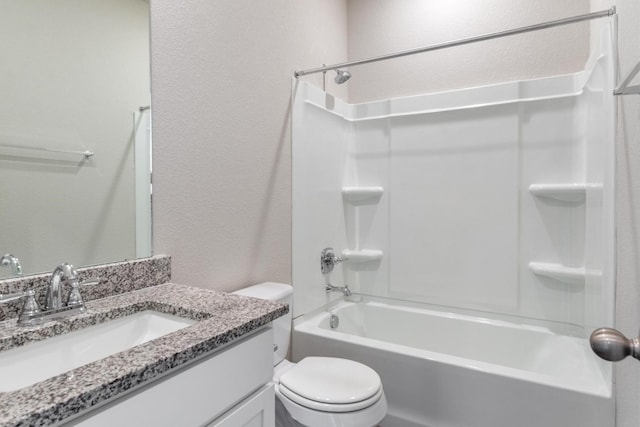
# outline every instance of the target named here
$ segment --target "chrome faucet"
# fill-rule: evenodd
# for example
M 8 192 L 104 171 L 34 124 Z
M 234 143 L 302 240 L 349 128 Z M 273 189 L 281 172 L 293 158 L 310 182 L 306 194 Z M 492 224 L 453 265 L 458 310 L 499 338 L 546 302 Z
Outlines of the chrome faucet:
M 45 300 L 45 310 L 56 310 L 63 307 L 62 298 L 62 283 L 67 282 L 71 287 L 69 298 L 67 302 L 67 306 L 83 306 L 83 303 L 79 293 L 79 280 L 77 272 L 73 266 L 67 263 L 64 263 L 57 266 L 52 273 Z
M 351 291 L 349 290 L 348 285 L 342 286 L 344 287 L 335 286 L 327 283 L 325 287 L 326 293 L 336 292 L 340 292 L 346 297 L 348 297 L 352 295 Z
M 44 309 L 41 310 L 35 298 L 35 292 L 32 288 L 26 291 L 0 295 L 0 303 L 7 302 L 18 299 L 25 298 L 24 304 L 18 316 L 17 324 L 21 326 L 31 326 L 47 320 L 57 319 L 84 312 L 86 309 L 79 290 L 81 283 L 86 285 L 99 283 L 99 281 L 81 282 L 74 267 L 66 262 L 54 268 L 46 295 Z M 66 304 L 62 303 L 62 283 L 67 283 L 71 287 Z
M 0 257 L 0 266 L 11 266 L 12 276 L 20 276 L 23 274 L 21 265 L 19 259 L 11 254 L 12 253 L 8 253 Z

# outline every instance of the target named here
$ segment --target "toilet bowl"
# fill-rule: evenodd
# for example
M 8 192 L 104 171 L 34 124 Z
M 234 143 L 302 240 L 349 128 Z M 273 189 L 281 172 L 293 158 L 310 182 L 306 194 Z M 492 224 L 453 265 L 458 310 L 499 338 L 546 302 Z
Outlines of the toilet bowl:
M 239 290 L 234 294 L 288 303 L 290 307 L 289 314 L 274 321 L 274 378 L 276 401 L 276 427 L 376 427 L 386 414 L 387 404 L 380 378 L 374 370 L 363 364 L 347 359 L 323 357 L 307 357 L 297 363 L 293 363 L 285 359 L 289 346 L 289 340 L 291 329 L 293 288 L 289 285 L 271 282 L 267 282 Z

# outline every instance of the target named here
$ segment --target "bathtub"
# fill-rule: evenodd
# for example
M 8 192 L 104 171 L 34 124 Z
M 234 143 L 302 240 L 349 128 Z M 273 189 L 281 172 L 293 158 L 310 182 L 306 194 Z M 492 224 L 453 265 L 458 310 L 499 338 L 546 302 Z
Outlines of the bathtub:
M 557 334 L 542 326 L 532 326 L 440 311 L 372 298 L 356 302 L 341 302 L 332 307 L 297 318 L 293 324 L 292 355 L 294 361 L 310 355 L 342 357 L 360 361 L 375 369 L 380 375 L 389 405 L 388 415 L 380 425 L 385 427 L 614 427 L 614 410 L 612 394 L 611 368 L 592 354 L 586 339 Z M 339 326 L 333 330 L 330 326 L 331 313 L 339 317 Z

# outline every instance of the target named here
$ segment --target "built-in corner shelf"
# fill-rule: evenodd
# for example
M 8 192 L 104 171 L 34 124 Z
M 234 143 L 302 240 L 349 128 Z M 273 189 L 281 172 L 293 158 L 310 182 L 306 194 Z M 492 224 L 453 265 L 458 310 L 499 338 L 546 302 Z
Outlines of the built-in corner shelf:
M 585 268 L 581 267 L 569 267 L 559 264 L 554 263 L 530 262 L 528 266 L 531 271 L 536 275 L 548 277 L 563 282 L 571 284 L 584 284 L 586 275 Z
M 383 256 L 383 251 L 379 250 L 370 250 L 365 249 L 361 250 L 343 250 L 342 253 L 343 257 L 348 259 L 349 263 L 352 264 L 371 262 L 377 262 L 381 260 Z
M 601 184 L 583 183 L 557 183 L 555 184 L 533 184 L 529 186 L 529 192 L 534 196 L 549 198 L 565 202 L 580 202 L 585 200 L 587 190 L 603 188 Z
M 373 204 L 377 203 L 380 199 L 384 191 L 383 187 L 377 186 L 372 186 L 368 187 L 342 187 L 342 194 L 345 200 L 355 204 Z

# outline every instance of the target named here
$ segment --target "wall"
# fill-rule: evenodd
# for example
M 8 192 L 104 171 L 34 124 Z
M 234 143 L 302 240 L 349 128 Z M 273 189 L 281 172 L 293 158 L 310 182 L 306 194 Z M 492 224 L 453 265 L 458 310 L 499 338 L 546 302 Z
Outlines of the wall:
M 317 0 L 313 1 L 232 2 L 193 0 L 182 2 L 156 0 L 152 4 L 152 50 L 153 70 L 155 195 L 154 214 L 155 252 L 173 254 L 173 280 L 221 289 L 232 289 L 258 280 L 290 280 L 290 166 L 288 114 L 291 72 L 295 69 L 316 67 L 319 62 L 332 63 L 346 60 L 347 16 L 344 1 Z M 621 99 L 618 145 L 618 267 L 617 326 L 632 337 L 640 324 L 640 269 L 640 196 L 640 144 L 640 104 L 634 96 Z M 477 34 L 471 24 L 481 21 L 488 32 L 584 12 L 585 2 L 530 1 L 505 1 L 490 14 L 477 2 L 451 7 L 451 12 L 468 11 L 474 19 L 455 18 L 453 28 L 464 28 L 466 36 Z M 413 93 L 484 84 L 502 69 L 494 60 L 522 53 L 509 49 L 494 55 L 482 55 L 485 65 L 473 74 L 464 65 L 447 69 L 447 73 L 455 73 L 456 81 L 441 73 L 431 78 L 431 69 L 416 68 L 421 73 L 429 72 L 430 86 L 417 89 L 409 88 Z M 618 364 L 618 427 L 630 427 L 640 425 L 640 385 L 635 379 L 638 363 L 629 359 Z M 622 70 L 627 73 L 638 59 L 640 6 L 635 0 L 616 0 L 620 17 Z M 554 72 L 570 72 L 582 67 L 587 51 L 561 50 L 534 64 L 538 74 L 548 74 L 542 67 L 552 67 Z M 403 33 L 402 27 L 394 27 L 392 32 L 375 27 L 381 36 Z M 555 36 L 540 45 L 546 50 L 558 44 Z M 328 81 L 328 90 L 343 97 L 342 89 Z M 386 53 L 387 49 L 371 43 L 371 54 Z M 350 49 L 350 59 L 370 53 Z M 592 10 L 608 8 L 610 1 L 602 0 Z M 351 0 L 356 7 L 365 7 L 365 0 Z M 449 58 L 467 57 L 451 50 Z M 304 79 L 320 83 L 315 75 Z M 508 10 L 523 12 L 509 17 Z M 254 95 L 247 87 L 258 89 Z
M 82 156 L 0 148 L 0 183 L 1 253 L 12 252 L 21 259 L 25 273 L 48 271 L 64 260 L 80 266 L 135 257 L 133 174 L 133 115 L 141 105 L 149 105 L 149 4 L 142 1 L 120 0 L 68 0 L 52 2 L 45 0 L 2 1 L 0 19 L 0 55 L 3 59 L 0 75 L 0 143 L 26 145 L 55 149 L 93 151 L 96 156 L 85 162 Z
M 615 327 L 630 337 L 636 337 L 640 326 L 640 272 L 640 229 L 640 137 L 640 99 L 637 94 L 618 97 L 617 152 L 617 266 L 616 307 Z M 619 61 L 620 59 L 619 78 L 625 78 L 639 60 L 640 38 L 637 23 L 640 19 L 640 4 L 634 0 L 591 0 L 591 10 L 599 10 L 615 5 L 618 13 Z M 615 364 L 615 374 L 617 401 L 617 427 L 635 427 L 640 425 L 640 410 L 638 406 L 640 399 L 640 384 L 637 380 L 638 360 L 628 358 Z M 631 84 L 640 84 L 638 76 Z
M 154 249 L 156 253 L 170 253 L 174 258 L 174 278 L 209 287 L 232 289 L 260 280 L 290 281 L 290 164 L 289 115 L 290 78 L 292 70 L 345 61 L 347 57 L 347 4 L 344 0 L 299 2 L 281 0 L 256 3 L 194 0 L 178 3 L 160 0 L 152 4 L 152 85 L 154 109 Z M 565 7 L 549 1 L 547 7 L 528 7 L 525 2 L 494 2 L 491 8 L 499 14 L 480 13 L 475 7 L 463 7 L 474 19 L 454 21 L 471 33 L 441 33 L 440 37 L 464 36 L 483 30 L 497 30 L 563 16 L 585 8 L 573 0 Z M 356 19 L 367 2 L 349 0 L 349 54 L 351 58 L 369 54 L 357 43 L 361 20 Z M 327 90 L 342 99 L 358 79 L 354 78 L 346 85 L 336 86 L 328 73 Z M 370 13 L 381 21 L 373 21 L 372 31 L 393 41 L 378 25 L 384 22 L 375 10 L 388 11 L 389 1 L 384 8 L 379 1 Z M 467 86 L 469 74 L 468 69 L 447 85 Z M 583 64 L 588 50 L 576 50 L 577 61 L 571 61 L 565 69 L 576 69 L 574 62 Z M 406 10 L 420 5 L 404 0 L 402 12 L 391 16 L 401 20 L 407 18 Z M 490 65 L 495 79 L 503 79 L 501 63 Z M 304 78 L 320 85 L 323 77 L 319 74 Z M 368 44 L 379 53 L 390 44 Z M 538 49 L 548 49 L 548 43 L 533 40 Z M 410 48 L 420 41 L 413 30 Z M 470 27 L 480 16 L 482 25 Z M 415 14 L 414 25 L 425 15 Z M 453 8 L 440 11 L 453 16 Z M 404 34 L 398 31 L 399 25 L 391 34 Z M 368 71 L 376 71 L 376 66 L 369 66 Z M 567 61 L 549 61 L 547 65 Z M 550 73 L 559 72 L 553 65 Z M 520 71 L 531 67 L 529 62 Z M 412 83 L 411 93 L 417 93 Z
M 356 103 L 386 98 L 433 92 L 569 73 L 582 69 L 588 55 L 588 24 L 578 24 L 570 26 L 514 36 L 356 67 L 351 68 L 353 77 L 349 82 L 349 102 Z M 470 2 L 466 0 L 378 0 L 373 8 L 369 0 L 349 0 L 348 21 L 348 46 L 349 60 L 355 60 L 538 23 L 588 12 L 588 0 L 538 0 L 534 2 L 527 0 L 490 0 Z
M 344 112 L 345 104 L 312 85 L 301 82 L 294 87 L 292 137 L 292 197 L 294 216 L 292 220 L 292 239 L 294 250 L 292 254 L 292 282 L 295 288 L 293 316 L 297 316 L 318 308 L 326 303 L 329 298 L 338 298 L 338 294 L 327 295 L 324 289 L 327 282 L 341 287 L 345 282 L 341 264 L 332 275 L 323 277 L 320 270 L 319 259 L 323 248 L 334 248 L 338 256 L 344 248 L 354 247 L 347 243 L 347 230 L 353 228 L 347 226 L 341 191 L 345 178 L 345 166 L 350 155 L 353 138 L 352 126 L 341 117 Z M 336 114 L 328 113 L 325 107 Z
M 342 0 L 316 0 L 312 1 L 274 0 L 266 2 L 189 0 L 181 1 L 157 0 L 152 3 L 152 75 L 154 150 L 154 253 L 169 253 L 173 259 L 173 280 L 203 287 L 230 290 L 266 280 L 287 282 L 291 280 L 291 216 L 290 109 L 291 81 L 294 69 L 346 60 L 346 3 Z M 315 82 L 321 85 L 321 76 L 314 76 Z

